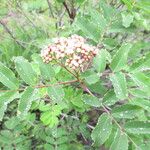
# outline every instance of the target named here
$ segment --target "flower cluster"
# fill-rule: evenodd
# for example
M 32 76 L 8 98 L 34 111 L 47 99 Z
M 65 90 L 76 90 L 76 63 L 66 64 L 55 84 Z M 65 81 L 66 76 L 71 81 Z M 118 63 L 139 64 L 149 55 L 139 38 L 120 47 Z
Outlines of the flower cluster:
M 98 49 L 95 47 L 86 43 L 86 39 L 83 38 L 83 37 L 76 35 L 72 35 L 71 37 L 65 38 L 66 37 L 57 38 L 53 39 L 53 43 L 49 45 L 41 51 L 41 55 L 45 63 L 48 63 L 52 61 L 55 61 L 65 65 L 65 66 L 70 68 L 74 70 L 79 70 L 83 69 L 84 65 L 85 65 L 93 59 L 93 57 L 95 57 L 98 52 Z

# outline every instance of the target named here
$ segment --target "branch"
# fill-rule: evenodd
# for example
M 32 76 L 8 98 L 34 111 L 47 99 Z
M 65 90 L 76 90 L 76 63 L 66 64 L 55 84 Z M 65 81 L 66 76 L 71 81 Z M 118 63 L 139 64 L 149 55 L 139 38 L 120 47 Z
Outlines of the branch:
M 33 88 L 39 88 L 37 89 L 42 88 L 43 88 L 55 86 L 61 85 L 65 85 L 73 83 L 78 82 L 78 80 L 70 80 L 72 81 L 60 82 L 53 84 L 41 85 L 33 86 Z M 13 90 L 0 90 L 0 92 L 9 92 L 22 91 L 26 89 L 24 88 L 19 88 L 21 89 Z
M 70 80 L 72 81 L 60 82 L 59 82 L 55 84 L 41 85 L 36 86 L 33 88 L 43 88 L 53 86 L 64 85 L 74 83 L 79 81 L 77 80 Z
M 102 104 L 102 107 L 104 110 L 114 122 L 119 128 L 130 140 L 134 145 L 134 146 L 138 148 L 137 144 L 132 140 L 132 139 L 124 130 L 120 125 L 111 114 L 107 108 L 105 108 L 107 107 Z M 93 93 L 88 89 L 84 82 L 81 82 L 82 87 L 86 90 L 86 92 L 90 94 L 90 95 L 95 97 Z
M 66 9 L 67 12 L 70 18 L 72 17 L 71 14 L 71 13 L 66 2 L 64 0 L 63 4 Z

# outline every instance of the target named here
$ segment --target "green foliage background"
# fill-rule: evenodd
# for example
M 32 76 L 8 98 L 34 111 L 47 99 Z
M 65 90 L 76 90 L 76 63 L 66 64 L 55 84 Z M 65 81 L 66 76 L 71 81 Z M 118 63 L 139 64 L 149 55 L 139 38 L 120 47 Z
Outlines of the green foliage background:
M 24 0 L 20 1 L 16 0 L 0 0 L 0 149 L 5 150 L 28 150 L 32 149 L 41 150 L 119 150 L 150 150 L 150 48 L 150 0 L 58 0 L 54 1 L 46 0 Z M 99 53 L 93 61 L 90 67 L 83 73 L 79 76 L 81 82 L 71 82 L 77 79 L 65 69 L 56 64 L 44 64 L 41 59 L 40 54 L 41 49 L 47 44 L 51 42 L 52 38 L 64 36 L 67 37 L 73 34 L 77 34 L 86 38 L 91 45 L 97 45 L 99 49 Z M 80 87 L 84 82 L 84 88 Z

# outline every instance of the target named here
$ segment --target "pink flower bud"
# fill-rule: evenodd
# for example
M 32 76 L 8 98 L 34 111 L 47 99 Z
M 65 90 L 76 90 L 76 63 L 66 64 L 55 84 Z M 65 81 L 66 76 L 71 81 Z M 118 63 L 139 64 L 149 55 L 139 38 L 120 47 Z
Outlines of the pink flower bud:
M 80 69 L 84 68 L 87 62 L 93 59 L 93 56 L 97 55 L 98 51 L 98 49 L 94 46 L 92 46 L 86 43 L 85 44 L 86 40 L 82 36 L 74 35 L 70 36 L 72 37 L 64 38 L 66 37 L 57 38 L 53 39 L 53 43 L 49 45 L 41 51 L 41 56 L 43 60 L 43 62 L 48 63 L 51 61 L 56 59 L 58 61 L 62 63 L 63 61 L 65 66 L 70 67 L 70 68 L 75 70 L 80 68 Z

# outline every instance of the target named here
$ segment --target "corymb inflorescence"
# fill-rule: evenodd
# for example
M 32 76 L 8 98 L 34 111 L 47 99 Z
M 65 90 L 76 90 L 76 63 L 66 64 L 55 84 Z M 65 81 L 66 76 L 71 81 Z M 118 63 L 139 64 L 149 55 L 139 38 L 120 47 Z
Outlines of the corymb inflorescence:
M 90 62 L 97 54 L 98 53 L 98 49 L 94 46 L 90 45 L 86 43 L 86 39 L 81 36 L 77 35 L 73 35 L 67 38 L 63 37 L 53 39 L 53 43 L 52 43 L 45 48 L 41 50 L 41 57 L 42 57 L 44 62 L 47 63 L 51 62 L 53 61 L 58 62 L 74 70 L 82 70 L 84 66 Z

